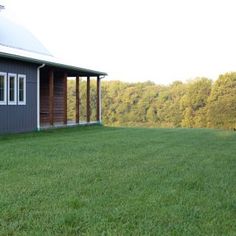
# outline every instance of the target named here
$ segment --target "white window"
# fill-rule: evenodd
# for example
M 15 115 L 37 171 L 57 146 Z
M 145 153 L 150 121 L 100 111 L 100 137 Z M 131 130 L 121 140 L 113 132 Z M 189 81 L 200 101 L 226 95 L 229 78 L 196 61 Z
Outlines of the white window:
M 7 98 L 6 93 L 7 95 L 6 91 L 7 93 L 7 75 L 6 73 L 0 72 L 0 105 L 6 105 Z
M 16 105 L 16 94 L 17 96 L 16 87 L 17 87 L 16 80 L 17 77 L 16 74 L 10 74 L 9 72 L 8 77 L 8 105 Z
M 18 105 L 26 105 L 26 76 L 24 75 L 19 74 L 18 77 Z

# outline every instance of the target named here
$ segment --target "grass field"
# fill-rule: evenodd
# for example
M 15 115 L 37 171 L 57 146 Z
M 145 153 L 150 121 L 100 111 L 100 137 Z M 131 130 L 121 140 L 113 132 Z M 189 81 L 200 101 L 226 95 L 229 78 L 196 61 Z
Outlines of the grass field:
M 235 132 L 201 129 L 158 129 L 91 127 L 79 127 L 66 129 L 54 130 L 37 133 L 0 136 L 0 235 L 151 235 L 236 235 L 236 136 Z

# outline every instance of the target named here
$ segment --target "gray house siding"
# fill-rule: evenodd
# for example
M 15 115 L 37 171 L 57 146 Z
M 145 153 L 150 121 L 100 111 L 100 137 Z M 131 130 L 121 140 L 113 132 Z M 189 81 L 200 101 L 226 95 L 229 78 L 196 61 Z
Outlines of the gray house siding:
M 0 58 L 0 72 L 13 73 L 18 74 L 22 74 L 26 75 L 26 105 L 0 105 L 0 133 L 9 133 L 24 132 L 36 130 L 37 126 L 37 65 L 29 63 L 11 60 L 4 58 Z

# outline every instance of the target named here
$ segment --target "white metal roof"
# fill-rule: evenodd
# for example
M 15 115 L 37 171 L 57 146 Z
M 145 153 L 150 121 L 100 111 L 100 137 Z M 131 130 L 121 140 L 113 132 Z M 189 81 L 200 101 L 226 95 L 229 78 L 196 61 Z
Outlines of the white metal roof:
M 2 45 L 11 47 L 28 51 L 36 52 L 42 54 L 50 55 L 49 51 L 34 37 L 32 33 L 27 30 L 22 26 L 17 24 L 6 18 L 0 15 L 0 44 Z
M 50 65 L 48 66 L 53 66 L 79 71 L 96 75 L 107 75 L 106 73 L 87 69 L 82 68 L 68 64 L 52 56 L 46 48 L 28 31 L 23 27 L 7 19 L 0 15 L 0 56 L 15 59 L 36 63 Z

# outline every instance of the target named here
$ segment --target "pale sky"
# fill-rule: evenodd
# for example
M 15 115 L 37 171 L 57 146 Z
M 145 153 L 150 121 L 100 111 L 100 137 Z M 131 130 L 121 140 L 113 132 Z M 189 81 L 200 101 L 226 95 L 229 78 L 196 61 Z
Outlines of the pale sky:
M 6 8 L 2 14 L 22 24 L 32 32 L 46 47 L 53 55 L 77 66 L 103 71 L 109 74 L 108 79 L 128 81 L 130 82 L 150 80 L 160 84 L 168 84 L 175 80 L 180 80 L 184 81 L 199 76 L 205 76 L 215 80 L 221 73 L 236 71 L 236 32 L 235 28 L 236 20 L 236 0 L 127 0 L 69 0 L 65 1 L 47 0 L 0 0 L 0 4 L 4 4 Z

